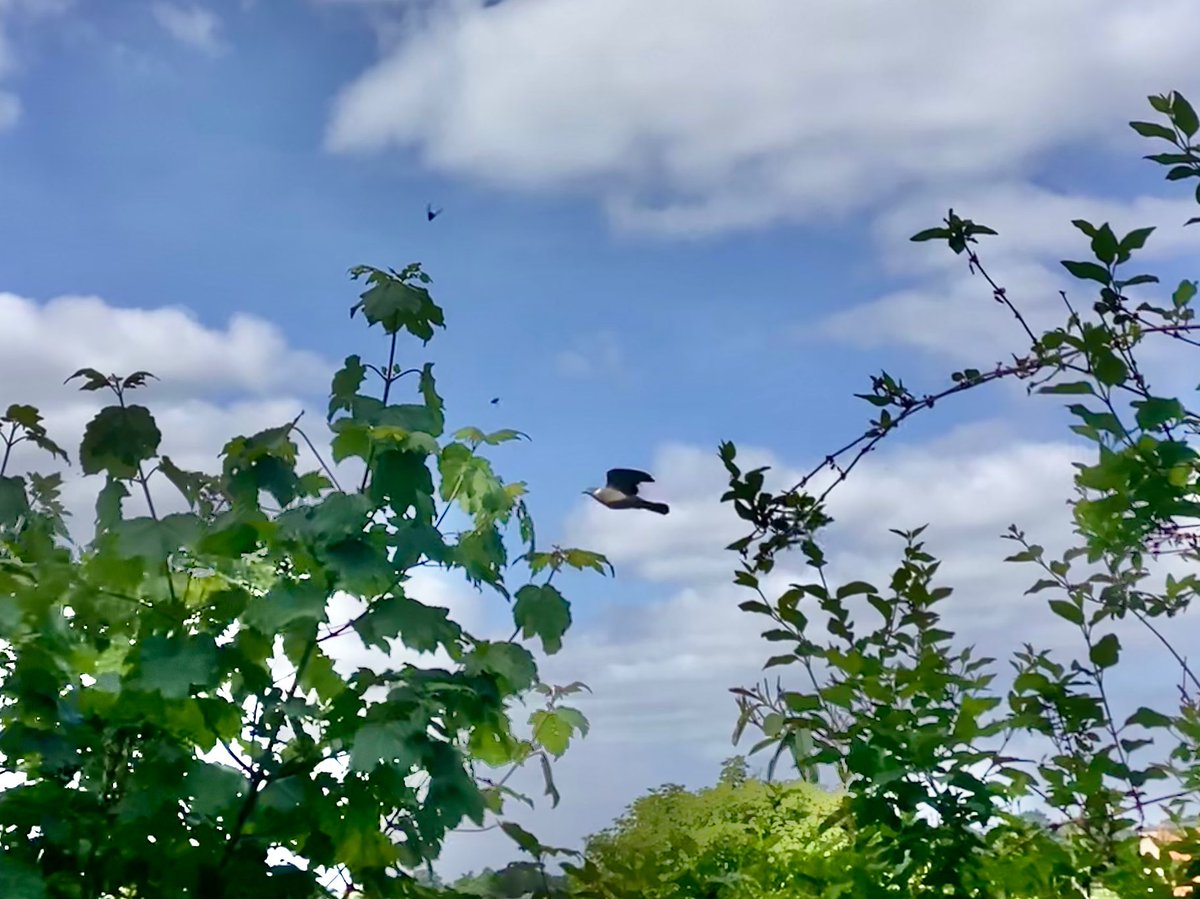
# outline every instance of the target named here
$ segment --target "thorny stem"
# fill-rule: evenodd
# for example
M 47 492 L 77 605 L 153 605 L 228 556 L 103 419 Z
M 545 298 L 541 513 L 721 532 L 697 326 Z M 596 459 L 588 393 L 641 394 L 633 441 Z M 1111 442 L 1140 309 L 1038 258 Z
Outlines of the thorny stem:
M 968 266 L 970 271 L 982 275 L 992 289 L 995 300 L 1006 306 L 1010 311 L 1024 330 L 1032 345 L 1036 346 L 1038 339 L 1028 324 L 1024 317 L 1007 296 L 1005 288 L 999 285 L 984 268 L 975 252 L 971 250 L 968 255 Z

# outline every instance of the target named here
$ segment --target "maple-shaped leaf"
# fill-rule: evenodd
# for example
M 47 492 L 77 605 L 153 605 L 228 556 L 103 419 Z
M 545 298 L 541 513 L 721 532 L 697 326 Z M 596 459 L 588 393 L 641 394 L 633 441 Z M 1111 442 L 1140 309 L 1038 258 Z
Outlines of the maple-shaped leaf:
M 571 623 L 570 604 L 556 588 L 550 585 L 540 585 L 528 584 L 517 590 L 513 611 L 514 622 L 525 637 L 536 635 L 541 639 L 546 653 L 551 654 L 558 652 L 562 645 L 562 637 Z

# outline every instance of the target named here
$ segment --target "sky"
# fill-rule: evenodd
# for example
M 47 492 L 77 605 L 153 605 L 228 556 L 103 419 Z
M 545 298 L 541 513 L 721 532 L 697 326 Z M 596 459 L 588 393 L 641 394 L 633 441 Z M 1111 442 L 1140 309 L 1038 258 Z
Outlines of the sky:
M 982 246 L 986 264 L 1037 325 L 1057 324 L 1060 288 L 1082 296 L 1056 262 L 1089 254 L 1071 218 L 1110 221 L 1117 231 L 1159 224 L 1141 259 L 1168 282 L 1189 275 L 1200 233 L 1180 227 L 1195 205 L 1140 156 L 1154 150 L 1124 123 L 1150 116 L 1145 96 L 1177 89 L 1196 96 L 1194 0 L 1013 0 L 1000 4 L 870 0 L 211 0 L 0 0 L 0 403 L 36 402 L 65 446 L 76 442 L 96 400 L 60 384 L 77 367 L 152 371 L 162 379 L 145 393 L 179 462 L 211 468 L 226 438 L 287 421 L 303 408 L 320 421 L 329 377 L 348 353 L 380 353 L 380 339 L 346 314 L 357 298 L 350 266 L 423 264 L 449 325 L 428 348 L 408 347 L 412 362 L 434 360 L 452 424 L 519 428 L 533 439 L 494 453 L 501 474 L 527 483 L 541 538 L 607 552 L 618 577 L 567 579 L 577 625 L 543 671 L 550 682 L 586 681 L 594 692 L 578 700 L 593 729 L 557 766 L 562 805 L 516 815 L 547 842 L 570 845 L 608 824 L 633 798 L 666 781 L 697 787 L 714 782 L 737 714 L 727 688 L 754 682 L 769 651 L 731 582 L 739 521 L 717 500 L 726 485 L 715 447 L 726 438 L 785 481 L 863 430 L 871 409 L 854 397 L 882 367 L 922 390 L 943 386 L 950 370 L 988 366 L 1022 348 L 1020 331 L 983 283 L 943 247 L 907 241 L 952 208 L 1001 232 Z M 900 547 L 888 530 L 933 522 L 927 537 L 956 593 L 946 613 L 963 638 L 1002 656 L 1028 640 L 1079 650 L 1024 589 L 1036 576 L 1001 560 L 1013 550 L 997 536 L 1014 521 L 1050 548 L 1068 541 L 1071 462 L 1081 456 L 1053 403 L 1004 386 L 944 405 L 895 436 L 835 494 L 832 569 L 846 579 L 886 577 Z M 671 505 L 669 517 L 608 512 L 580 494 L 613 466 L 645 468 L 657 478 L 644 492 Z M 448 876 L 516 857 L 506 838 L 495 831 L 454 836 L 438 869 Z M 431 578 L 421 588 L 484 631 L 502 628 L 507 609 L 457 582 Z M 1143 671 L 1169 671 L 1160 650 L 1131 634 Z M 84 481 L 68 497 L 82 520 L 99 485 Z M 1192 390 L 1195 373 L 1162 363 L 1167 387 Z M 1150 687 L 1140 678 L 1119 687 L 1119 701 L 1137 704 Z M 428 223 L 427 202 L 445 211 Z

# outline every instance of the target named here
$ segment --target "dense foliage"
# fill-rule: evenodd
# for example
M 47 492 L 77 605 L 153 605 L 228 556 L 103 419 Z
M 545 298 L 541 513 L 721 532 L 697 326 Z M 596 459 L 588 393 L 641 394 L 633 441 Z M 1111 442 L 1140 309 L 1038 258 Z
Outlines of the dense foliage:
M 1186 280 L 1162 297 L 1154 275 L 1130 272 L 1128 265 L 1156 229 L 1145 226 L 1120 236 L 1107 225 L 1075 220 L 1094 258 L 1061 264 L 1097 294 L 1087 307 L 1062 294 L 1065 321 L 1039 335 L 1030 326 L 1018 303 L 985 268 L 975 245 L 994 230 L 951 212 L 942 225 L 914 235 L 913 241 L 944 240 L 985 283 L 1028 344 L 1009 361 L 954 373 L 949 387 L 930 394 L 915 393 L 885 371 L 862 397 L 879 411 L 866 433 L 829 457 L 797 486 L 777 494 L 765 489 L 766 470 L 741 471 L 733 443 L 720 448 L 731 482 L 725 498 L 753 530 L 732 546 L 744 559 L 735 580 L 753 594 L 741 607 L 771 620 L 764 637 L 780 648 L 766 666 L 799 669 L 790 686 L 738 688 L 742 727 L 753 725 L 764 735 L 757 747 L 792 756 L 804 772 L 831 771 L 847 793 L 837 818 L 850 834 L 860 863 L 842 872 L 840 889 L 848 895 L 1085 897 L 1106 888 L 1121 896 L 1165 896 L 1200 873 L 1200 840 L 1193 827 L 1151 868 L 1139 854 L 1139 832 L 1162 819 L 1181 825 L 1200 797 L 1200 680 L 1186 659 L 1190 648 L 1172 645 L 1170 621 L 1188 611 L 1197 591 L 1200 456 L 1193 445 L 1200 418 L 1181 398 L 1153 390 L 1144 360 L 1149 350 L 1183 354 L 1199 345 L 1193 305 L 1197 282 Z M 862 458 L 908 419 L 951 397 L 1006 378 L 1026 382 L 1030 392 L 1066 398 L 1073 431 L 1094 447 L 1094 457 L 1077 467 L 1073 508 L 1077 544 L 1055 559 L 1014 525 L 1005 536 L 1017 549 L 1008 560 L 1031 565 L 1039 572 L 1028 593 L 1048 596 L 1047 610 L 1078 629 L 1078 652 L 1059 652 L 1028 644 L 1012 653 L 1010 680 L 998 682 L 994 660 L 979 657 L 944 626 L 940 611 L 950 594 L 918 529 L 900 533 L 903 554 L 885 590 L 860 580 L 832 583 L 820 537 L 831 522 L 825 501 Z M 1149 98 L 1163 122 L 1132 122 L 1138 134 L 1171 142 L 1171 150 L 1148 157 L 1168 167 L 1171 182 L 1200 178 L 1200 121 L 1189 102 L 1177 93 Z M 1163 649 L 1167 676 L 1122 665 L 1122 639 L 1139 626 Z M 1117 708 L 1112 687 L 1121 677 L 1144 686 L 1152 676 L 1160 685 L 1156 707 Z M 797 554 L 810 574 L 778 595 L 766 591 L 765 577 Z M 1015 812 L 1031 799 L 1041 802 L 1052 822 L 1044 827 Z M 1035 747 L 1023 756 L 1009 750 L 1012 745 Z
M 373 364 L 351 355 L 334 377 L 328 408 L 334 465 L 298 472 L 299 438 L 317 452 L 297 420 L 227 442 L 217 474 L 185 471 L 159 452 L 161 435 L 149 407 L 131 401 L 153 378 L 145 371 L 122 377 L 84 368 L 68 379 L 113 400 L 88 423 L 76 456 L 79 473 L 102 476 L 91 541 L 75 543 L 61 499 L 62 474 L 11 473 L 14 450 L 26 443 L 66 460 L 33 406 L 11 404 L 0 421 L 0 771 L 0 894 L 7 899 L 96 899 L 103 896 L 296 899 L 350 890 L 372 897 L 417 895 L 424 888 L 407 873 L 436 857 L 449 830 L 500 811 L 510 790 L 485 770 L 540 759 L 552 795 L 548 757 L 559 755 L 587 722 L 561 699 L 566 692 L 539 685 L 534 656 L 518 637 L 535 639 L 548 654 L 558 651 L 571 620 L 569 603 L 549 581 L 563 565 L 603 570 L 604 558 L 579 550 L 538 551 L 520 483 L 504 483 L 479 449 L 521 437 L 515 430 L 485 434 L 469 426 L 446 438 L 444 410 L 430 363 L 406 369 L 396 362 L 403 332 L 427 343 L 444 320 L 417 265 L 400 271 L 357 268 L 368 287 L 352 310 L 388 336 L 386 363 Z M 424 566 L 453 570 L 512 605 L 513 638 L 483 640 L 410 591 L 411 574 Z M 340 674 L 334 659 L 400 647 L 427 654 L 421 665 L 396 661 Z M 515 523 L 530 581 L 509 593 L 507 529 Z M 513 714 L 536 684 L 550 700 L 522 728 Z M 414 381 L 416 401 L 398 401 L 398 388 Z M 140 498 L 147 514 L 125 514 L 132 496 Z M 363 389 L 372 375 L 379 380 L 377 396 Z
M 825 884 L 839 880 L 839 871 L 852 863 L 844 830 L 826 825 L 826 820 L 839 804 L 836 797 L 807 782 L 770 783 L 748 776 L 743 758 L 728 760 L 716 787 L 690 792 L 677 785 L 666 785 L 635 801 L 623 817 L 606 830 L 588 840 L 582 864 L 569 866 L 573 895 L 593 899 L 617 899 L 631 895 L 651 899 L 689 899 L 721 896 L 725 899 L 778 899 L 823 896 Z

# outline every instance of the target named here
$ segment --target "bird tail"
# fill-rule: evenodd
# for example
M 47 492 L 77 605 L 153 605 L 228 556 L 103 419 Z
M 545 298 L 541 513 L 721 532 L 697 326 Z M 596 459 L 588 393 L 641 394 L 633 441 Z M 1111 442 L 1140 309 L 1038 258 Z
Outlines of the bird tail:
M 644 501 L 641 507 L 659 514 L 665 515 L 669 513 L 669 508 L 668 504 L 649 501 Z

